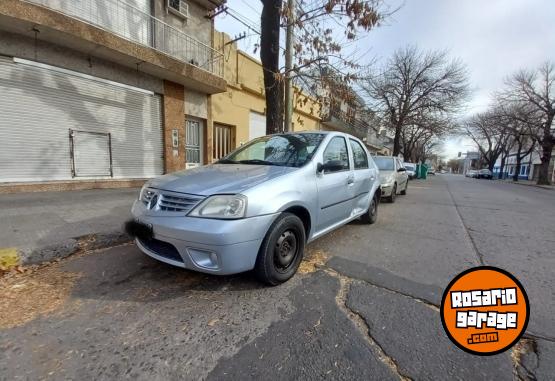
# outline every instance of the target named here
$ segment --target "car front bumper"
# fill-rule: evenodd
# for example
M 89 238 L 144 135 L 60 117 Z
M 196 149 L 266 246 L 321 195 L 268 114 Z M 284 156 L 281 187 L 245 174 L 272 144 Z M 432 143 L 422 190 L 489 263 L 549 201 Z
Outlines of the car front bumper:
M 381 197 L 390 197 L 392 193 L 393 188 L 393 184 L 388 184 L 386 185 L 381 185 Z
M 132 211 L 135 220 L 152 227 L 154 240 L 144 241 L 136 237 L 135 242 L 144 253 L 160 261 L 176 266 L 201 272 L 224 275 L 239 273 L 253 269 L 260 246 L 269 228 L 278 214 L 273 214 L 234 220 L 221 220 L 180 216 L 156 216 L 145 214 L 144 205 L 140 202 L 135 202 Z

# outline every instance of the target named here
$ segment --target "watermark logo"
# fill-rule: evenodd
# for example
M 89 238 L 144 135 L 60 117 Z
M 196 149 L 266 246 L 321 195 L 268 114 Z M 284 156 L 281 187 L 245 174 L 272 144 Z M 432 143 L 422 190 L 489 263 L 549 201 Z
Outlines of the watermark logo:
M 460 274 L 452 280 L 444 292 L 441 304 L 441 317 L 443 326 L 449 338 L 460 348 L 470 353 L 480 355 L 492 355 L 500 353 L 512 347 L 524 333 L 528 323 L 530 311 L 528 297 L 520 282 L 512 275 L 506 271 L 495 267 L 483 266 L 470 269 Z

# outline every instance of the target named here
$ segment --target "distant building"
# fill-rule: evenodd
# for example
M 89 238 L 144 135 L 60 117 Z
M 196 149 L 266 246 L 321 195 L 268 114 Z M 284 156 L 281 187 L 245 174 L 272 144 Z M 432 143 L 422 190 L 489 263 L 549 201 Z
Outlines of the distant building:
M 541 164 L 540 154 L 536 149 L 533 152 L 522 159 L 519 173 L 518 174 L 518 178 L 522 180 L 528 180 L 537 181 Z M 501 167 L 501 157 L 496 162 L 493 171 L 494 175 L 498 178 L 511 178 L 514 176 L 516 169 L 516 158 L 517 152 L 514 150 L 507 155 L 505 166 L 502 174 L 500 173 Z M 549 171 L 551 174 L 551 183 L 555 182 L 555 170 L 554 166 L 555 158 L 555 150 L 553 151 Z
M 469 151 L 467 151 L 467 152 L 464 159 L 463 168 L 463 172 L 461 173 L 465 174 L 470 170 L 481 169 L 479 168 L 480 164 L 480 160 L 481 156 L 479 152 Z

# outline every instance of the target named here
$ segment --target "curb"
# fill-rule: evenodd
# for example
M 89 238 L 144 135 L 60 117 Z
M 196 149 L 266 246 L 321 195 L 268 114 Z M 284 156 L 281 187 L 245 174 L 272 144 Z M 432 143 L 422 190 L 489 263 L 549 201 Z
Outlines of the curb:
M 519 182 L 509 181 L 497 179 L 495 179 L 496 182 L 508 184 L 513 184 L 523 186 L 535 187 L 538 188 L 550 190 L 555 190 L 555 186 L 544 185 L 532 184 L 525 183 Z
M 85 251 L 105 248 L 131 242 L 131 238 L 125 233 L 121 231 L 113 231 L 115 232 L 96 233 L 77 237 L 64 240 L 57 244 L 38 248 L 10 248 L 0 249 L 0 268 L 4 262 L 10 265 L 6 268 L 12 268 L 18 265 L 36 265 L 58 259 L 62 259 L 74 254 Z

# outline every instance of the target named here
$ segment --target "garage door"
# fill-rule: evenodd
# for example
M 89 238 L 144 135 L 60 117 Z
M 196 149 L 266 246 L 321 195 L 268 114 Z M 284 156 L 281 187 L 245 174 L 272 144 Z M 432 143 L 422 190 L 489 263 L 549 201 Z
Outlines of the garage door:
M 0 60 L 0 182 L 14 182 L 110 178 L 142 178 L 153 177 L 163 173 L 163 140 L 160 96 L 150 92 L 43 65 L 21 60 Z
M 262 136 L 266 135 L 266 119 L 265 115 L 255 112 L 250 111 L 249 130 L 249 139 L 253 139 Z

